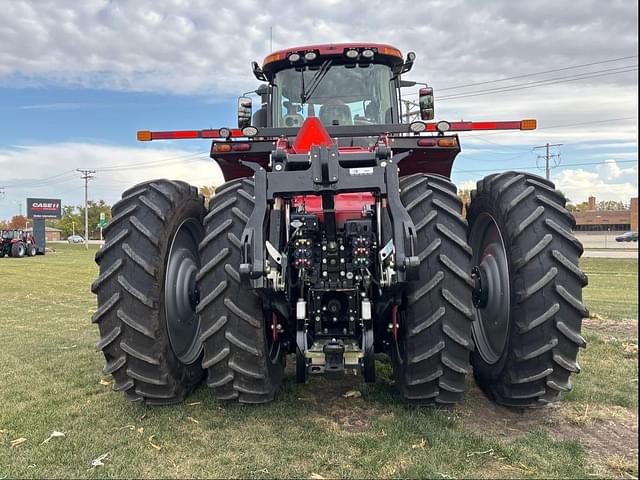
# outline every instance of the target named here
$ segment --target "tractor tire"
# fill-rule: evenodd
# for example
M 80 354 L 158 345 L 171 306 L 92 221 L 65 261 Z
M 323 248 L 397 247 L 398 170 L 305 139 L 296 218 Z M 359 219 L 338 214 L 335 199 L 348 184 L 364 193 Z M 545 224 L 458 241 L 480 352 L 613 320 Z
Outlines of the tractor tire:
M 462 401 L 466 387 L 465 376 L 471 372 L 470 355 L 473 345 L 471 332 L 472 312 L 471 294 L 473 283 L 470 273 L 471 250 L 466 241 L 467 223 L 461 214 L 461 202 L 457 195 L 457 189 L 448 178 L 436 175 L 415 174 L 400 179 L 401 200 L 416 226 L 417 241 L 416 250 L 421 261 L 419 269 L 419 280 L 408 284 L 404 301 L 399 311 L 396 340 L 392 339 L 392 359 L 395 382 L 404 401 L 414 404 L 451 404 Z
M 35 256 L 37 253 L 37 248 L 33 245 L 29 244 L 27 247 L 26 252 L 27 256 Z
M 264 403 L 272 400 L 282 381 L 286 354 L 285 348 L 280 341 L 272 339 L 272 317 L 276 313 L 264 311 L 259 297 L 251 290 L 241 285 L 238 270 L 241 260 L 241 247 L 240 238 L 254 206 L 254 184 L 253 179 L 245 178 L 229 182 L 218 188 L 209 205 L 210 209 L 204 220 L 206 236 L 200 245 L 202 267 L 198 275 L 198 287 L 201 294 L 201 300 L 198 306 L 202 328 L 201 340 L 204 346 L 204 356 L 202 365 L 208 372 L 207 382 L 215 398 L 222 400 L 232 400 L 242 403 Z
M 149 404 L 162 405 L 180 402 L 202 380 L 204 373 L 201 367 L 202 347 L 199 343 L 199 326 L 195 308 L 198 300 L 195 279 L 199 266 L 198 244 L 203 237 L 202 220 L 205 212 L 203 196 L 198 195 L 196 188 L 179 181 L 156 180 L 136 185 L 123 193 L 122 199 L 113 206 L 111 223 L 104 229 L 105 244 L 97 253 L 95 258 L 100 268 L 99 276 L 92 285 L 92 291 L 97 295 L 98 307 L 91 321 L 99 326 L 100 338 L 95 348 L 102 351 L 106 359 L 103 374 L 111 374 L 114 380 L 113 390 L 122 392 L 127 400 Z
M 570 375 L 581 371 L 577 361 L 578 349 L 587 345 L 580 333 L 582 320 L 589 313 L 582 301 L 582 290 L 587 284 L 587 276 L 579 269 L 579 260 L 584 248 L 571 232 L 575 224 L 574 218 L 565 208 L 566 199 L 549 180 L 528 173 L 506 172 L 479 180 L 468 209 L 470 229 L 469 243 L 473 247 L 476 285 L 474 292 L 474 318 L 473 331 L 476 350 L 472 356 L 475 378 L 480 387 L 499 404 L 516 407 L 538 407 L 560 399 L 561 393 L 571 390 Z
M 26 252 L 26 247 L 24 243 L 19 241 L 19 242 L 14 243 L 11 248 L 11 255 L 12 257 L 21 258 L 25 256 Z

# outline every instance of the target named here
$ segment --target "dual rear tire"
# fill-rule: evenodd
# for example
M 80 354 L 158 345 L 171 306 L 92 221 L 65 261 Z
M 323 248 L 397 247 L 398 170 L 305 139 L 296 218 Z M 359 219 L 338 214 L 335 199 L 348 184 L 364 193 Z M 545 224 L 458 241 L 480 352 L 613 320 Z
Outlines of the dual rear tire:
M 446 178 L 433 175 L 413 175 L 400 179 L 401 198 L 416 226 L 420 260 L 420 281 L 409 284 L 399 318 L 390 318 L 396 338 L 391 342 L 395 381 L 404 400 L 411 403 L 453 403 L 461 400 L 465 389 L 465 375 L 473 371 L 477 385 L 499 404 L 515 407 L 537 407 L 560 399 L 562 393 L 571 390 L 570 375 L 579 372 L 578 349 L 587 345 L 580 332 L 582 320 L 589 313 L 582 301 L 582 290 L 587 284 L 587 276 L 578 268 L 583 246 L 571 232 L 576 222 L 565 208 L 566 199 L 547 179 L 525 173 L 508 172 L 489 176 L 479 182 L 468 206 L 467 225 L 453 184 Z
M 574 218 L 564 209 L 565 199 L 550 182 L 532 175 L 509 172 L 480 180 L 468 209 L 468 225 L 454 186 L 446 177 L 421 174 L 400 178 L 401 198 L 416 227 L 421 280 L 410 284 L 399 307 L 393 311 L 391 352 L 395 381 L 404 401 L 419 404 L 451 404 L 463 399 L 467 374 L 473 372 L 480 387 L 500 404 L 522 407 L 539 406 L 559 399 L 561 393 L 570 389 L 569 375 L 578 372 L 577 351 L 586 344 L 580 333 L 581 319 L 588 314 L 580 296 L 587 279 L 577 266 L 582 247 L 571 233 Z M 98 308 L 93 318 L 101 332 L 97 347 L 106 357 L 104 373 L 113 375 L 113 387 L 130 400 L 154 404 L 179 403 L 204 377 L 216 398 L 247 403 L 271 402 L 283 379 L 286 349 L 276 332 L 279 312 L 264 310 L 262 301 L 253 291 L 241 287 L 239 274 L 241 235 L 254 206 L 252 179 L 230 181 L 218 189 L 207 213 L 196 189 L 182 182 L 155 180 L 128 189 L 113 209 L 113 219 L 105 231 L 105 244 L 95 257 L 101 272 L 91 289 L 98 297 Z

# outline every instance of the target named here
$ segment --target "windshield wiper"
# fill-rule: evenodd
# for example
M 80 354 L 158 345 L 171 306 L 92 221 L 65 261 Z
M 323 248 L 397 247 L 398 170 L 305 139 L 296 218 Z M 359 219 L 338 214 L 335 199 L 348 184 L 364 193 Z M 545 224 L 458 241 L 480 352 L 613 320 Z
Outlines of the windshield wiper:
M 322 65 L 312 78 L 310 82 L 308 91 L 305 91 L 304 70 L 301 71 L 302 85 L 300 99 L 301 97 L 301 103 L 304 104 L 309 100 L 317 88 L 320 83 L 326 75 L 331 67 L 332 61 L 331 59 L 327 59 Z

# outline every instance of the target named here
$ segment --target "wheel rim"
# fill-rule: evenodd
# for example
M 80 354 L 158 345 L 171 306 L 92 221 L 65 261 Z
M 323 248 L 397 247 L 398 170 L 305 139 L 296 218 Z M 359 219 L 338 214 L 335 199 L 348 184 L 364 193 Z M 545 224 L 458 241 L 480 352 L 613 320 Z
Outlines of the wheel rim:
M 472 329 L 477 349 L 483 360 L 489 364 L 495 364 L 501 357 L 505 349 L 509 330 L 510 302 L 510 280 L 507 254 L 503 238 L 495 220 L 490 214 L 483 213 L 476 220 L 470 234 L 470 244 L 473 250 L 473 274 L 475 281 L 475 286 L 473 294 L 475 320 L 472 325 Z
M 164 292 L 164 301 L 167 329 L 172 350 L 178 359 L 185 364 L 190 364 L 197 360 L 204 347 L 199 339 L 200 322 L 195 310 L 199 300 L 199 294 L 196 284 L 196 277 L 200 264 L 198 249 L 198 245 L 203 236 L 200 224 L 194 219 L 187 219 L 178 228 L 172 240 L 167 263 Z

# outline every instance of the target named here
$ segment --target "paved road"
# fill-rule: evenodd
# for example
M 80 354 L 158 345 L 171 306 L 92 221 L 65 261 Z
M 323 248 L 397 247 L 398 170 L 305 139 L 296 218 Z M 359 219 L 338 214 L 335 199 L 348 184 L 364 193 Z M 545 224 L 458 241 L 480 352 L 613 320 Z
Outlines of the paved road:
M 593 258 L 627 258 L 638 259 L 638 250 L 608 249 L 585 249 L 582 257 Z
M 608 249 L 621 250 L 635 250 L 637 253 L 639 242 L 616 242 L 615 237 L 621 234 L 617 233 L 603 234 L 596 234 L 576 233 L 576 237 L 582 242 L 583 246 L 587 249 L 608 250 Z

